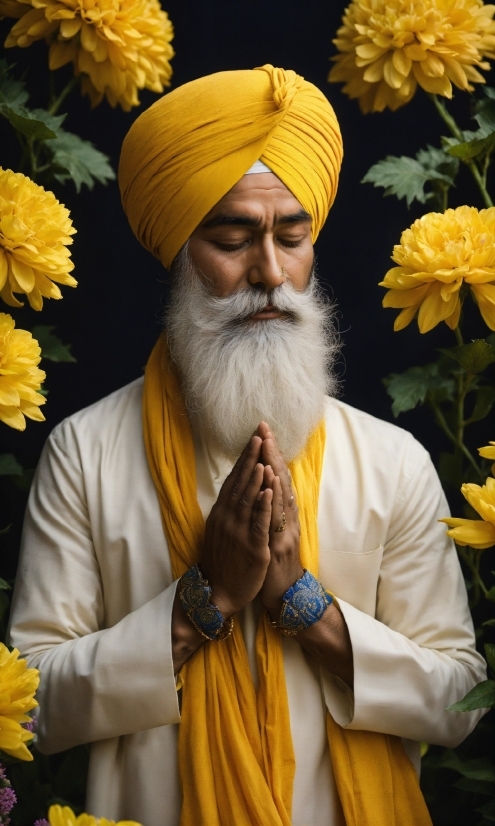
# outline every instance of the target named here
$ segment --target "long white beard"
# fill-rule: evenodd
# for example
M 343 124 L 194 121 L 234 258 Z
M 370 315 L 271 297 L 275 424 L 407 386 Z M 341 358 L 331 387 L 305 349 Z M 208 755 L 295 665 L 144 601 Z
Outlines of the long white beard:
M 333 322 L 333 308 L 319 287 L 314 274 L 306 291 L 298 292 L 287 282 L 269 293 L 253 287 L 235 292 L 224 298 L 214 297 L 200 279 L 185 249 L 174 264 L 174 283 L 165 316 L 166 327 L 171 355 L 180 372 L 185 403 L 190 415 L 196 418 L 203 432 L 231 459 L 237 458 L 260 422 L 265 420 L 272 430 L 286 461 L 291 461 L 303 449 L 308 437 L 323 416 L 325 394 L 334 394 L 337 382 L 331 369 L 339 346 Z M 288 315 L 284 318 L 252 322 L 249 318 L 269 304 Z

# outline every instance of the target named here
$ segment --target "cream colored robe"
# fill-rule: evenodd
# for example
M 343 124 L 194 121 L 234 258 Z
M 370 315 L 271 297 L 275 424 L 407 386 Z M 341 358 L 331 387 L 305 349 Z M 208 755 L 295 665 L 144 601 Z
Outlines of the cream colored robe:
M 87 810 L 97 816 L 138 820 L 146 826 L 178 826 L 181 799 L 175 751 L 180 711 L 172 665 L 170 624 L 175 588 L 155 490 L 146 462 L 141 421 L 142 379 L 60 423 L 46 444 L 30 495 L 12 616 L 11 641 L 41 671 L 39 747 L 50 754 L 89 741 L 91 749 Z M 341 726 L 385 732 L 402 737 L 412 761 L 419 765 L 419 741 L 455 747 L 472 729 L 481 712 L 464 714 L 444 711 L 484 677 L 484 662 L 475 649 L 465 590 L 454 547 L 437 520 L 449 511 L 429 455 L 407 432 L 329 398 L 326 409 L 327 437 L 319 504 L 320 580 L 338 596 L 352 640 L 355 677 L 354 696 L 337 678 L 313 665 L 293 638 L 282 640 L 296 763 L 293 826 L 340 826 L 342 818 L 333 778 L 324 725 L 325 705 Z M 199 503 L 206 517 L 230 468 L 196 433 L 195 440 Z M 255 681 L 257 672 L 252 655 L 257 605 L 251 605 L 241 618 Z

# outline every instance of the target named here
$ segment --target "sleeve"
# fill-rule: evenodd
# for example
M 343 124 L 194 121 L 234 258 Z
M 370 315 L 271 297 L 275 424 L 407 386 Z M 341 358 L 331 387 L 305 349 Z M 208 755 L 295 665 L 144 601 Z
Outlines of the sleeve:
M 39 747 L 44 753 L 53 753 L 80 744 L 133 733 L 179 721 L 178 701 L 173 668 L 171 640 L 171 615 L 176 586 L 176 582 L 111 627 L 106 627 L 103 585 L 93 543 L 80 458 L 75 440 L 67 450 L 58 428 L 46 443 L 33 483 L 24 524 L 20 562 L 12 607 L 10 641 L 42 675 L 37 697 L 40 707 L 38 723 Z
M 354 662 L 354 696 L 342 682 L 326 672 L 321 676 L 328 709 L 342 727 L 387 733 L 411 740 L 451 747 L 458 745 L 475 726 L 484 711 L 462 712 L 445 711 L 447 706 L 459 700 L 486 676 L 484 659 L 476 652 L 474 632 L 463 578 L 454 544 L 445 534 L 445 527 L 437 521 L 449 513 L 448 505 L 435 470 L 427 453 L 412 438 L 408 461 L 415 458 L 414 469 L 399 488 L 386 540 L 378 585 L 376 619 L 343 601 L 338 600 L 351 637 Z

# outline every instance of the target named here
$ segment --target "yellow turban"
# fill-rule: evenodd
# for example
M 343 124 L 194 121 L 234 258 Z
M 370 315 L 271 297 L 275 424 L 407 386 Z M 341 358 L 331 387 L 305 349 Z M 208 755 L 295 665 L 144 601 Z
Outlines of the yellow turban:
M 119 180 L 123 206 L 133 230 L 140 242 L 168 268 L 186 241 L 208 212 L 241 178 L 256 160 L 260 159 L 278 176 L 312 218 L 312 237 L 315 241 L 325 221 L 336 194 L 342 155 L 342 140 L 335 113 L 322 92 L 294 72 L 266 65 L 257 69 L 221 72 L 192 81 L 163 96 L 135 121 L 124 140 L 119 167 Z

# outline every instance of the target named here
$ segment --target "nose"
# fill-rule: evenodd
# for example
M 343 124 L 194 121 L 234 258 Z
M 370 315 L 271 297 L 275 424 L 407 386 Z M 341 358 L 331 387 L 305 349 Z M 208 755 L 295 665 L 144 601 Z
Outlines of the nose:
M 287 279 L 287 275 L 282 267 L 277 260 L 277 252 L 272 238 L 266 238 L 258 245 L 253 245 L 253 258 L 249 265 L 248 280 L 250 284 L 254 286 L 263 287 L 267 292 L 272 290 L 284 283 Z

